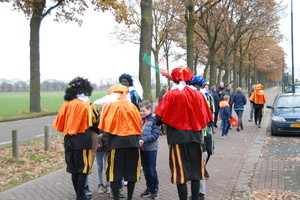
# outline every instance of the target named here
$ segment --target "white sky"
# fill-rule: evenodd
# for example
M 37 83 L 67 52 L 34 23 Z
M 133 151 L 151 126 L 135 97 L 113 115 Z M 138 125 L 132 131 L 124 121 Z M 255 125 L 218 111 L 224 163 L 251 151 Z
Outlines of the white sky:
M 41 80 L 50 79 L 69 81 L 77 76 L 82 76 L 96 83 L 102 78 L 116 78 L 123 73 L 127 73 L 138 76 L 138 62 L 139 46 L 131 44 L 121 45 L 116 45 L 117 41 L 111 41 L 110 35 L 115 25 L 114 18 L 109 12 L 103 13 L 91 12 L 87 12 L 83 18 L 84 22 L 80 28 L 74 23 L 56 23 L 51 16 L 47 16 L 42 22 L 40 33 L 40 54 Z M 29 80 L 29 21 L 25 19 L 24 14 L 20 12 L 12 11 L 10 4 L 5 3 L 1 3 L 0 10 L 0 70 L 1 68 L 0 78 L 13 79 Z M 293 0 L 294 16 L 294 61 L 295 77 L 300 79 L 300 46 L 299 37 L 300 33 L 299 22 L 299 18 L 300 0 Z M 282 43 L 283 48 L 287 54 L 286 61 L 291 69 L 290 20 L 290 7 L 288 7 L 287 14 L 287 18 L 282 21 L 282 31 L 289 40 Z M 291 0 L 284 0 L 287 3 Z

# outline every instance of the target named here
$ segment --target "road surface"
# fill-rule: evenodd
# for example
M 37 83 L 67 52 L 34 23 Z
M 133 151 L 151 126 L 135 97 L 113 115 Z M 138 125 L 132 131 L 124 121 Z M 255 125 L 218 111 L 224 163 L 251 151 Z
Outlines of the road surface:
M 48 116 L 44 117 L 27 119 L 0 123 L 0 146 L 3 146 L 8 145 L 12 143 L 12 132 L 13 130 L 17 130 L 18 134 L 18 138 L 19 142 L 22 142 L 34 139 L 39 137 L 43 137 L 44 135 L 44 129 L 45 125 L 50 125 L 50 130 L 51 134 L 55 134 L 59 133 L 51 126 L 56 116 L 57 115 L 53 116 Z

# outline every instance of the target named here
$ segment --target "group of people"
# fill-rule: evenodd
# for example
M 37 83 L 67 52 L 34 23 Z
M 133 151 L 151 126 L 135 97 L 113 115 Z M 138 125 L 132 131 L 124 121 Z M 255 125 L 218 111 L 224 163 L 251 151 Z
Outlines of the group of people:
M 98 171 L 98 193 L 109 193 L 116 200 L 125 196 L 122 190 L 124 184 L 127 184 L 127 199 L 132 200 L 135 184 L 140 178 L 142 168 L 146 183 L 146 189 L 140 196 L 155 199 L 159 198 L 159 181 L 156 169 L 156 164 L 158 145 L 158 138 L 164 128 L 169 148 L 169 164 L 171 175 L 171 182 L 177 185 L 179 199 L 184 200 L 188 199 L 187 182 L 191 181 L 191 195 L 190 199 L 195 200 L 204 199 L 205 191 L 205 178 L 209 177 L 206 167 L 208 161 L 214 150 L 213 132 L 216 127 L 219 113 L 222 120 L 222 136 L 226 138 L 230 125 L 229 119 L 232 118 L 231 109 L 233 107 L 238 117 L 239 129 L 243 130 L 242 118 L 243 107 L 246 103 L 245 97 L 242 93 L 241 88 L 238 88 L 236 93 L 232 95 L 231 84 L 227 84 L 223 90 L 220 86 L 217 91 L 215 86 L 210 87 L 200 76 L 194 75 L 188 67 L 181 66 L 173 69 L 169 77 L 174 83 L 172 89 L 164 91 L 154 112 L 152 112 L 152 103 L 146 100 L 142 100 L 143 92 L 138 80 L 128 74 L 122 74 L 119 78 L 119 84 L 111 86 L 107 91 L 107 95 L 92 103 L 88 98 L 92 93 L 93 88 L 88 80 L 81 77 L 76 77 L 70 82 L 65 91 L 64 102 L 53 124 L 57 130 L 64 133 L 65 160 L 67 165 L 67 172 L 71 173 L 71 177 L 77 200 L 83 200 L 92 199 L 88 192 L 88 174 L 90 174 L 94 159 L 96 156 Z M 257 105 L 265 100 L 265 94 L 261 91 L 254 91 L 250 98 L 254 108 L 255 121 L 260 127 L 262 111 L 256 111 Z
M 229 82 L 224 88 L 224 83 L 220 83 L 219 87 L 216 91 L 215 86 L 211 87 L 210 93 L 213 98 L 215 106 L 214 121 L 214 127 L 218 127 L 217 125 L 218 115 L 221 120 L 222 132 L 221 138 L 225 139 L 229 139 L 228 133 L 231 128 L 231 119 L 233 119 L 232 110 L 234 110 L 236 114 L 237 118 L 237 126 L 236 130 L 239 131 L 244 129 L 243 122 L 243 117 L 244 107 L 247 103 L 246 97 L 243 93 L 241 87 L 237 87 L 235 94 L 232 90 L 232 86 Z M 254 116 L 254 121 L 258 128 L 260 128 L 262 120 L 264 104 L 266 103 L 266 96 L 262 89 L 264 85 L 258 84 L 256 85 L 252 85 L 252 89 L 249 94 L 250 108 L 250 117 L 249 122 L 253 122 L 253 114 Z

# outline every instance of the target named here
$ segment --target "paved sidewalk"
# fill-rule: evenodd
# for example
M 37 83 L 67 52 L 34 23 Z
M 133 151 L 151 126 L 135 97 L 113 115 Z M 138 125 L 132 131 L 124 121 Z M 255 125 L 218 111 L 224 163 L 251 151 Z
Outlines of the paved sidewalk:
M 259 157 L 269 121 L 270 110 L 265 109 L 265 116 L 261 130 L 257 128 L 253 122 L 248 122 L 249 116 L 249 102 L 247 102 L 246 109 L 243 116 L 244 130 L 238 133 L 234 127 L 229 133 L 230 139 L 226 140 L 220 138 L 221 132 L 221 128 L 216 128 L 215 132 L 215 154 L 211 156 L 207 167 L 210 177 L 206 182 L 206 191 L 205 200 L 212 200 L 231 199 L 231 193 L 235 190 L 249 191 L 253 174 L 247 173 L 255 168 Z M 41 177 L 0 193 L 0 199 L 13 199 L 26 200 L 43 199 L 72 200 L 76 198 L 71 183 L 70 174 L 66 173 L 64 168 L 48 175 Z M 165 135 L 159 138 L 159 147 L 157 165 L 159 180 L 160 182 L 159 199 L 164 200 L 173 200 L 178 198 L 176 186 L 170 183 L 170 176 L 168 164 L 168 148 Z M 106 194 L 97 195 L 97 181 L 96 166 L 94 166 L 93 173 L 89 177 L 90 188 L 93 193 L 93 199 L 112 199 Z M 143 199 L 139 197 L 145 188 L 145 181 L 142 173 L 142 178 L 140 182 L 136 183 L 133 199 Z M 257 180 L 257 174 L 267 174 L 266 166 L 271 163 L 262 162 L 257 165 L 260 170 L 253 179 Z M 276 94 L 275 89 L 269 89 L 267 92 L 268 104 L 271 104 Z M 277 163 L 272 163 L 276 168 L 279 175 L 278 179 L 281 179 L 283 168 L 281 164 Z M 260 187 L 260 182 L 254 181 L 253 187 Z M 282 184 L 278 182 L 278 188 L 283 188 Z M 262 184 L 270 184 L 266 182 Z

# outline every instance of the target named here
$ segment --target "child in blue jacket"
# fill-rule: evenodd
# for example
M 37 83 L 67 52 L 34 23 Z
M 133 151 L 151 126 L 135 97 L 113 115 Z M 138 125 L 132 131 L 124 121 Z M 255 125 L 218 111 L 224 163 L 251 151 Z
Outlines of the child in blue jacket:
M 157 152 L 158 146 L 158 138 L 161 130 L 160 126 L 156 125 L 154 116 L 152 114 L 152 104 L 148 101 L 143 101 L 139 106 L 142 119 L 143 126 L 142 130 L 142 134 L 140 137 L 139 141 L 141 156 L 143 171 L 145 178 L 147 187 L 145 191 L 141 195 L 141 197 L 150 197 L 150 195 L 152 199 L 157 199 L 159 195 L 158 192 L 158 184 L 159 184 L 156 167 Z
M 229 138 L 228 134 L 229 130 L 231 124 L 229 119 L 232 118 L 232 113 L 231 115 L 229 103 L 230 97 L 229 95 L 224 95 L 222 102 L 221 100 L 219 106 L 220 107 L 219 114 L 220 112 L 220 117 L 222 120 L 222 134 L 221 138 L 223 139 L 227 139 Z

